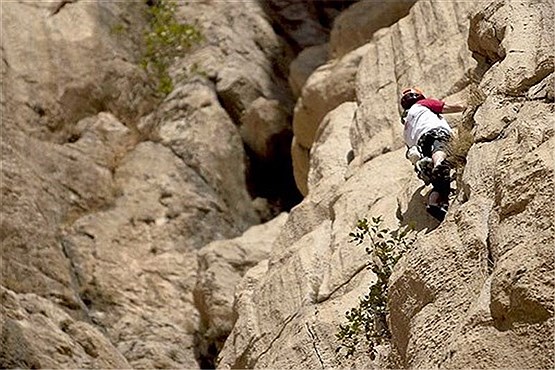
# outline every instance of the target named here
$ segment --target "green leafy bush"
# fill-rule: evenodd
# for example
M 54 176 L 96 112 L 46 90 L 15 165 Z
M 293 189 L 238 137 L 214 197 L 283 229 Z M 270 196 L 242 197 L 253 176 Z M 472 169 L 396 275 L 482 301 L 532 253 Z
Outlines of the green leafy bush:
M 145 48 L 143 57 L 141 61 L 141 66 L 157 80 L 157 87 L 159 92 L 165 95 L 169 93 L 173 88 L 173 84 L 168 72 L 168 69 L 171 63 L 177 56 L 181 55 L 186 51 L 195 43 L 202 39 L 201 33 L 195 26 L 187 24 L 182 24 L 178 23 L 175 17 L 175 12 L 177 5 L 173 0 L 158 0 L 153 5 L 148 8 L 149 24 L 149 28 L 144 34 Z
M 367 263 L 367 268 L 373 272 L 377 278 L 376 282 L 371 285 L 368 293 L 359 298 L 358 306 L 345 313 L 346 323 L 340 325 L 335 337 L 341 342 L 336 352 L 344 352 L 346 357 L 352 356 L 359 347 L 365 342 L 371 359 L 374 360 L 376 355 L 376 346 L 382 344 L 390 339 L 391 335 L 387 321 L 388 311 L 388 282 L 395 265 L 404 253 L 408 250 L 415 240 L 413 233 L 406 228 L 394 231 L 382 227 L 383 218 L 379 217 L 373 217 L 371 223 L 365 218 L 357 222 L 356 230 L 350 233 L 351 241 L 359 245 L 367 241 L 366 253 L 371 257 Z

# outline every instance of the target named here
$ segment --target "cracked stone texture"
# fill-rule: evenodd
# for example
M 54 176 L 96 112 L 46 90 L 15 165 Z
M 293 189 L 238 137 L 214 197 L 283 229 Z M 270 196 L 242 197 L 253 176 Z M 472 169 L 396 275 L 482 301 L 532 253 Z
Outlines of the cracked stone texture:
M 3 54 L 2 73 L 4 84 L 9 87 L 9 94 L 5 93 L 4 98 L 7 102 L 4 114 L 15 118 L 17 127 L 22 131 L 45 140 L 65 141 L 68 135 L 67 129 L 81 119 L 103 111 L 109 111 L 125 122 L 133 121 L 153 108 L 153 95 L 146 82 L 146 75 L 136 63 L 139 58 L 137 46 L 140 35 L 139 31 L 145 24 L 142 8 L 131 3 L 120 4 L 89 2 L 67 3 L 54 14 L 57 5 L 62 2 L 41 2 L 11 1 L 2 4 L 2 50 Z
M 468 85 L 470 72 L 476 65 L 467 46 L 468 30 L 468 15 L 478 2 L 469 1 L 461 2 L 419 2 L 411 8 L 409 15 L 390 27 L 379 31 L 375 34 L 370 46 L 361 63 L 361 68 L 357 74 L 356 89 L 359 106 L 357 112 L 351 139 L 355 155 L 362 161 L 366 161 L 387 151 L 392 151 L 404 146 L 402 139 L 402 126 L 400 119 L 400 108 L 397 103 L 402 89 L 412 86 L 419 86 L 428 97 L 455 99 L 450 97 Z M 435 21 L 428 21 L 431 16 Z
M 269 257 L 274 242 L 287 217 L 287 213 L 281 213 L 279 216 L 266 223 L 249 228 L 245 233 L 235 239 L 218 240 L 211 243 L 199 250 L 198 257 L 199 265 L 197 282 L 194 293 L 197 305 L 202 316 L 206 342 L 204 351 L 209 351 L 212 345 L 219 352 L 232 329 L 236 319 L 233 309 L 236 288 L 241 279 L 250 268 Z
M 395 307 L 391 315 L 394 341 L 407 367 L 488 368 L 553 368 L 554 351 L 551 341 L 554 326 L 553 283 L 553 208 L 545 205 L 552 203 L 554 161 L 553 99 L 547 94 L 536 100 L 525 99 L 526 93 L 542 82 L 553 68 L 553 25 L 546 21 L 553 13 L 553 7 L 546 3 L 516 3 L 495 1 L 473 14 L 469 43 L 473 51 L 490 63 L 494 63 L 481 80 L 479 88 L 488 96 L 474 116 L 475 123 L 473 133 L 475 142 L 468 155 L 468 162 L 462 179 L 464 191 L 462 201 L 456 203 L 443 226 L 434 234 L 420 240 L 415 250 L 403 262 L 393 278 L 391 307 Z M 495 39 L 491 39 L 491 30 L 507 30 Z M 525 47 L 525 54 L 504 52 Z
M 310 157 L 309 152 L 314 142 L 318 128 L 327 113 L 331 111 L 343 103 L 355 101 L 355 79 L 359 64 L 369 45 L 364 45 L 339 59 L 330 61 L 317 68 L 308 78 L 302 89 L 302 93 L 295 106 L 293 120 L 293 129 L 294 139 L 292 150 L 293 170 L 297 186 L 303 195 L 308 194 L 308 172 Z
M 237 321 L 219 356 L 219 367 L 285 368 L 486 367 L 553 368 L 553 215 L 553 138 L 553 9 L 546 2 L 424 2 L 415 3 L 406 19 L 377 33 L 351 75 L 356 86 L 349 87 L 358 106 L 352 120 L 352 102 L 341 118 L 333 103 L 327 123 L 307 148 L 295 137 L 292 150 L 301 149 L 305 169 L 315 174 L 307 197 L 288 214 L 281 229 L 272 231 L 271 245 L 256 244 L 268 252 L 245 254 L 246 265 L 233 266 L 238 256 L 225 257 L 215 263 L 232 266 L 243 277 L 236 288 L 233 304 L 229 294 L 209 307 Z M 202 368 L 202 336 L 207 334 L 203 319 L 218 320 L 198 304 L 193 293 L 205 276 L 197 256 L 206 244 L 229 245 L 244 232 L 254 238 L 257 215 L 245 188 L 241 127 L 245 111 L 257 120 L 276 101 L 291 108 L 286 76 L 291 55 L 254 1 L 238 7 L 229 2 L 191 2 L 191 8 L 178 8 L 181 19 L 197 20 L 205 27 L 207 42 L 171 67 L 177 88 L 153 113 L 138 119 L 155 107 L 142 71 L 130 61 L 138 60 L 135 48 L 143 18 L 131 2 L 69 2 L 53 13 L 56 3 L 2 2 L 2 156 L 0 239 L 2 243 L 2 367 L 135 368 Z M 486 99 L 475 111 L 472 144 L 458 195 L 441 225 L 422 212 L 427 189 L 417 180 L 401 146 L 396 105 L 398 89 L 416 83 L 433 95 L 463 95 L 475 65 L 486 73 L 475 75 Z M 335 333 L 345 311 L 353 306 L 373 278 L 365 268 L 366 254 L 347 240 L 357 218 L 384 215 L 386 226 L 414 225 L 421 235 L 418 244 L 400 263 L 391 283 L 391 347 L 382 347 L 375 363 L 362 350 L 350 361 L 336 354 Z M 347 129 L 356 157 L 348 164 L 341 150 L 329 150 L 334 138 L 346 145 Z M 127 36 L 111 32 L 127 24 Z M 312 170 L 308 149 L 315 151 Z M 337 80 L 322 81 L 322 86 L 332 86 Z M 317 112 L 323 119 L 329 112 L 327 108 Z
M 294 99 L 288 84 L 288 74 L 289 64 L 294 56 L 291 46 L 272 29 L 272 24 L 262 5 L 252 1 L 243 2 L 238 7 L 236 2 L 220 1 L 206 1 L 180 5 L 177 14 L 180 20 L 201 26 L 205 41 L 176 63 L 170 72 L 176 80 L 186 80 L 194 76 L 209 80 L 214 86 L 219 102 L 234 123 L 239 128 L 241 135 L 249 150 L 248 174 L 257 170 L 257 164 L 261 162 L 263 168 L 272 168 L 265 175 L 270 183 L 279 185 L 276 191 L 289 196 L 299 197 L 290 169 L 291 165 L 290 142 L 292 134 L 291 115 L 294 104 Z
M 416 0 L 400 0 L 391 2 L 379 1 L 360 1 L 355 3 L 345 10 L 335 20 L 330 35 L 330 54 L 332 58 L 338 58 L 359 47 L 371 41 L 372 37 L 376 31 L 382 28 L 389 27 L 408 14 L 410 9 L 416 2 Z
M 278 366 L 297 368 L 369 368 L 390 366 L 396 368 L 500 368 L 553 368 L 553 252 L 553 175 L 553 102 L 551 86 L 553 63 L 551 8 L 549 3 L 479 2 L 432 2 L 416 2 L 408 17 L 376 35 L 357 70 L 356 117 L 351 123 L 351 142 L 356 154 L 354 161 L 312 185 L 303 202 L 293 209 L 277 238 L 270 258 L 247 272 L 238 289 L 234 308 L 238 320 L 219 357 L 219 368 L 264 368 Z M 457 197 L 453 199 L 447 218 L 442 224 L 424 216 L 423 209 L 426 191 L 404 158 L 396 105 L 398 89 L 417 83 L 432 95 L 464 97 L 471 75 L 486 98 L 478 108 L 464 113 L 474 115 L 473 138 Z M 347 309 L 353 307 L 372 279 L 364 268 L 365 253 L 346 241 L 358 217 L 384 215 L 386 227 L 412 224 L 419 233 L 418 243 L 399 263 L 391 281 L 389 319 L 393 336 L 390 348 L 380 348 L 381 356 L 373 363 L 361 349 L 351 362 L 334 353 L 338 342 L 333 336 Z M 508 24 L 520 32 L 507 32 L 492 40 L 489 29 L 509 29 Z M 518 45 L 524 52 L 501 53 Z M 436 14 L 438 22 L 427 22 L 431 13 Z M 313 141 L 313 150 L 326 142 Z
M 0 286 L 2 302 L 0 319 L 2 327 L 0 357 L 0 367 L 5 368 L 105 368 L 115 369 L 129 368 L 129 364 L 100 330 L 88 322 L 74 319 L 58 306 L 50 301 L 34 294 L 16 294 Z
M 175 79 L 175 91 L 161 103 L 155 101 L 143 71 L 137 66 L 146 6 L 134 2 L 104 3 L 78 2 L 34 3 L 20 1 L 2 4 L 2 76 L 5 90 L 2 96 L 2 275 L 1 286 L 18 301 L 26 294 L 37 294 L 68 314 L 76 322 L 65 340 L 70 347 L 95 330 L 113 345 L 94 362 L 79 350 L 65 349 L 49 359 L 35 354 L 50 344 L 47 334 L 19 330 L 35 324 L 34 315 L 15 315 L 15 307 L 4 306 L 13 330 L 4 332 L 3 343 L 17 343 L 24 339 L 30 341 L 28 353 L 18 352 L 10 345 L 9 363 L 41 367 L 75 367 L 200 368 L 198 348 L 200 315 L 193 298 L 197 275 L 197 250 L 211 241 L 236 237 L 259 219 L 246 188 L 244 148 L 232 107 L 242 104 L 236 97 L 249 97 L 233 86 L 223 87 L 201 74 L 182 76 L 178 60 L 171 72 Z M 280 43 L 263 14 L 253 7 L 241 10 L 264 32 L 249 33 L 257 40 L 247 37 L 245 22 L 227 18 L 210 28 L 205 50 L 209 50 L 214 40 L 227 38 L 226 22 L 239 27 L 220 49 L 238 54 L 251 48 L 259 58 L 251 64 L 245 64 L 241 72 L 261 66 L 253 81 L 267 97 L 287 99 L 286 79 L 272 69 L 274 60 L 283 60 Z M 219 72 L 230 59 L 213 60 L 209 67 Z M 218 94 L 227 92 L 232 96 L 222 108 Z M 117 355 L 121 362 L 108 359 Z M 209 28 L 210 18 L 202 26 Z M 190 55 L 193 64 L 197 54 Z M 202 54 L 201 46 L 194 51 Z

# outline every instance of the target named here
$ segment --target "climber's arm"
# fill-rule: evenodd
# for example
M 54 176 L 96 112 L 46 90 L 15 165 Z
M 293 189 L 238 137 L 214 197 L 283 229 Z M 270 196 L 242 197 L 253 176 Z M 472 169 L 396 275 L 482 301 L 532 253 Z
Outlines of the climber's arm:
M 464 111 L 466 109 L 466 105 L 465 105 L 462 103 L 444 103 L 442 113 L 456 113 Z

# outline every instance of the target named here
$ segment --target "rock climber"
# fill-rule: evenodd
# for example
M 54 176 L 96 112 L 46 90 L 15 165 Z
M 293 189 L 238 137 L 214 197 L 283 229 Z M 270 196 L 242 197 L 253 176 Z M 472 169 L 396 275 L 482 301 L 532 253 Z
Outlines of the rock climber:
M 402 91 L 400 103 L 404 111 L 402 115 L 402 122 L 404 126 L 404 140 L 408 148 L 406 157 L 415 165 L 415 169 L 421 179 L 427 184 L 431 183 L 433 188 L 428 197 L 426 209 L 429 214 L 442 222 L 447 211 L 450 191 L 450 174 L 451 166 L 447 158 L 446 150 L 453 131 L 441 113 L 455 113 L 464 111 L 466 107 L 463 103 L 447 103 L 441 100 L 426 98 L 421 90 L 413 87 Z

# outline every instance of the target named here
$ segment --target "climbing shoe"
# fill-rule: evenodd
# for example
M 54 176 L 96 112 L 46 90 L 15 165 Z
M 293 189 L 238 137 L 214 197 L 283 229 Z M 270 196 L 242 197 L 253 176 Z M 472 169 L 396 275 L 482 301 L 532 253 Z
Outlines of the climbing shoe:
M 451 183 L 450 173 L 451 167 L 444 161 L 435 167 L 431 170 L 431 182 L 434 188 L 438 190 L 439 192 L 449 194 L 450 190 L 450 181 Z
M 433 217 L 440 221 L 443 221 L 446 215 L 447 211 L 447 206 L 439 205 L 429 205 L 426 207 L 426 211 Z
M 450 178 L 450 172 L 451 168 L 450 168 L 449 164 L 446 163 L 446 161 L 442 161 L 441 163 L 436 166 L 432 169 L 432 179 L 435 180 L 442 180 L 444 179 L 449 180 Z

